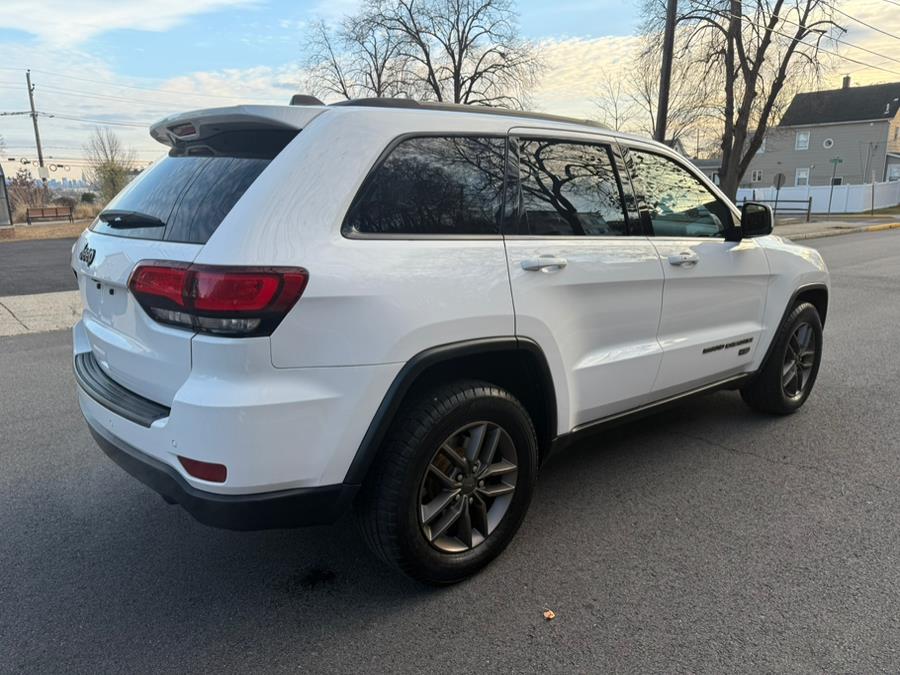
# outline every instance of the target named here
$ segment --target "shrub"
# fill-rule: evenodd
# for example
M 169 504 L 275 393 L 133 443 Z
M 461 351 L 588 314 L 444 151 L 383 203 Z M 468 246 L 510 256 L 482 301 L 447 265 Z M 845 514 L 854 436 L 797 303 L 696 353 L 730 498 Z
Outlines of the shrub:
M 88 219 L 93 219 L 98 214 L 101 209 L 100 205 L 91 203 L 82 203 L 75 205 L 74 216 L 75 220 Z
M 71 208 L 74 208 L 76 204 L 75 198 L 65 195 L 53 197 L 52 203 L 58 205 L 63 206 L 67 206 Z

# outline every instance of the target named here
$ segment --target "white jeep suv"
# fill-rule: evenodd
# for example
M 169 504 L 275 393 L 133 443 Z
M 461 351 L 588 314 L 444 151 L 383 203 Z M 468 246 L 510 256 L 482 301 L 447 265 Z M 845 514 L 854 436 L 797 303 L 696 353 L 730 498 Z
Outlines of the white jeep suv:
M 772 214 L 764 205 L 746 204 L 741 212 L 692 165 L 663 145 L 559 117 L 406 101 L 368 100 L 326 106 L 306 96 L 290 106 L 239 106 L 178 114 L 153 125 L 150 135 L 171 149 L 113 200 L 75 244 L 72 259 L 85 309 L 74 330 L 74 365 L 81 409 L 98 444 L 124 469 L 210 526 L 253 529 L 332 522 L 352 506 L 375 553 L 414 577 L 432 583 L 454 583 L 485 565 L 507 545 L 525 516 L 540 466 L 549 453 L 608 424 L 702 392 L 736 388 L 753 408 L 779 414 L 794 412 L 808 397 L 820 365 L 829 276 L 819 253 L 772 235 Z

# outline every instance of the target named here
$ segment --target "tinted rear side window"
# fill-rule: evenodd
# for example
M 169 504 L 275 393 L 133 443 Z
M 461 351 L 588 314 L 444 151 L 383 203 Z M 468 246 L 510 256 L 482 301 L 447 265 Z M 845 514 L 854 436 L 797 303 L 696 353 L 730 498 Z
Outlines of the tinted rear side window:
M 397 144 L 368 177 L 349 210 L 343 231 L 371 234 L 426 235 L 478 235 L 499 234 L 506 156 L 506 140 L 501 138 L 447 137 L 422 137 L 406 139 Z
M 294 130 L 256 130 L 227 132 L 196 142 L 172 149 L 167 156 L 142 173 L 105 207 L 104 212 L 132 212 L 157 219 L 161 226 L 114 226 L 101 215 L 91 228 L 95 231 L 118 236 L 196 243 L 205 243 L 235 204 L 271 161 L 298 132 Z
M 517 214 L 512 231 L 518 234 L 540 236 L 617 236 L 626 234 L 626 223 L 622 197 L 609 148 L 603 145 L 548 139 L 527 139 L 519 144 L 519 163 L 520 181 Z

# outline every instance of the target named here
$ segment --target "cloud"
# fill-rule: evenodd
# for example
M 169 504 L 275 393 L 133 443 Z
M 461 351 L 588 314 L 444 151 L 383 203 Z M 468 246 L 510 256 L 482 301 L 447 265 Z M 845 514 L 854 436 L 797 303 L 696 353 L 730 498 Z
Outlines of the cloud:
M 621 70 L 630 63 L 638 46 L 639 38 L 632 36 L 612 36 L 596 38 L 572 38 L 542 41 L 537 48 L 544 64 L 544 69 L 541 79 L 532 96 L 535 107 L 542 111 L 577 117 L 590 117 L 596 115 L 596 108 L 593 102 L 601 90 L 602 79 L 607 74 Z
M 74 46 L 105 32 L 117 29 L 132 29 L 158 32 L 167 30 L 192 16 L 226 8 L 257 6 L 260 0 L 193 0 L 189 3 L 182 0 L 143 0 L 139 2 L 116 2 L 108 0 L 80 0 L 76 3 L 69 0 L 3 0 L 3 10 L 0 14 L 0 28 L 15 29 L 35 36 L 42 42 L 49 45 Z
M 232 105 L 242 102 L 284 104 L 298 89 L 302 73 L 297 63 L 266 63 L 248 68 L 192 72 L 170 79 L 129 78 L 118 75 L 102 53 L 80 49 L 73 36 L 49 50 L 42 44 L 0 43 L 0 111 L 20 111 L 28 109 L 23 67 L 33 68 L 38 109 L 71 117 L 138 125 L 112 127 L 128 145 L 138 150 L 141 158 L 149 161 L 160 154 L 163 149 L 149 137 L 147 126 L 165 115 L 185 110 Z M 533 107 L 540 111 L 577 117 L 597 117 L 594 101 L 601 95 L 603 78 L 630 67 L 639 40 L 632 36 L 607 37 L 559 37 L 542 40 L 537 45 L 546 67 L 532 95 Z M 4 3 L 0 26 L 40 32 L 40 40 L 54 40 L 75 25 L 72 35 L 95 29 L 77 24 L 78 17 L 89 17 L 91 24 L 163 30 L 195 13 L 222 7 L 254 4 L 249 0 L 198 0 L 189 6 L 176 6 L 173 0 L 148 0 L 142 5 L 129 3 L 127 10 L 99 0 L 79 1 L 77 10 L 58 0 L 43 3 L 19 0 L 0 0 Z M 820 88 L 840 87 L 841 76 L 850 72 L 854 85 L 900 80 L 900 66 L 896 40 L 838 15 L 837 20 L 850 30 L 843 38 L 881 54 L 884 58 L 845 46 L 838 47 L 841 54 L 869 64 L 880 65 L 894 73 L 881 71 L 834 58 L 835 68 L 821 81 Z M 94 123 L 57 117 L 40 119 L 42 137 L 49 156 L 78 157 Z M 840 6 L 845 12 L 893 34 L 900 34 L 900 11 L 892 11 L 884 0 L 853 0 Z M 33 133 L 28 116 L 0 118 L 9 157 L 35 157 Z M 353 7 L 359 0 L 339 0 L 331 16 L 336 16 Z M 321 0 L 314 6 L 323 13 L 329 9 L 328 2 Z M 282 30 L 298 27 L 289 22 L 281 25 Z

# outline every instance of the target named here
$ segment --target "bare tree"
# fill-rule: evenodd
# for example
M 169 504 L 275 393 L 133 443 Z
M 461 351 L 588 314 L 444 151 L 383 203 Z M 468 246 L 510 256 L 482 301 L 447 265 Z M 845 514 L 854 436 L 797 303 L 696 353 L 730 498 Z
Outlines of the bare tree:
M 634 92 L 629 89 L 630 80 L 626 80 L 621 72 L 612 73 L 603 69 L 600 74 L 601 84 L 599 92 L 594 101 L 597 108 L 598 123 L 616 131 L 642 131 L 638 123 Z
M 718 97 L 715 92 L 715 77 L 710 75 L 708 64 L 696 60 L 689 52 L 685 51 L 673 60 L 667 120 L 667 138 L 673 140 L 685 140 L 688 134 L 704 127 L 716 116 Z M 659 62 L 661 58 L 661 43 L 659 34 L 646 35 L 635 65 L 630 71 L 629 90 L 636 106 L 643 118 L 639 126 L 641 130 L 655 138 L 659 90 Z
M 321 22 L 313 26 L 307 39 L 305 61 L 309 76 L 306 82 L 312 92 L 344 98 L 396 96 L 448 102 L 513 107 L 523 107 L 540 69 L 540 61 L 532 45 L 520 38 L 511 0 L 368 0 L 357 14 L 347 17 L 338 27 L 332 28 Z
M 787 82 L 808 84 L 819 76 L 823 66 L 820 50 L 821 42 L 841 28 L 832 19 L 832 5 L 826 0 L 683 0 L 678 20 L 686 41 L 678 53 L 680 58 L 687 58 L 696 66 L 707 64 L 706 77 L 721 89 L 721 188 L 731 197 L 736 196 L 737 188 L 753 157 L 761 145 L 766 131 L 782 100 Z M 661 16 L 659 0 L 651 0 L 648 6 L 648 26 L 658 25 Z
M 371 20 L 367 13 L 347 18 L 336 28 L 329 27 L 325 22 L 320 21 L 312 25 L 307 35 L 305 63 L 308 74 L 306 78 L 306 89 L 315 95 L 336 96 L 346 99 L 365 97 L 392 97 L 408 95 L 407 60 L 400 51 L 401 44 L 397 36 Z
M 510 0 L 373 0 L 368 9 L 374 22 L 401 39 L 401 53 L 410 60 L 412 78 L 417 81 L 424 97 L 445 102 L 522 108 L 540 70 L 540 61 L 534 48 L 519 36 L 516 16 Z
M 94 187 L 98 191 L 103 202 L 107 202 L 126 186 L 136 172 L 135 155 L 134 151 L 125 147 L 117 136 L 111 129 L 96 127 L 93 132 L 88 142 L 84 147 L 84 152 L 88 163 L 88 167 L 85 172 L 85 177 Z
M 657 35 L 647 34 L 634 57 L 632 68 L 611 73 L 603 72 L 599 95 L 595 98 L 600 122 L 613 129 L 655 136 L 659 87 L 659 64 L 661 47 Z M 714 78 L 710 78 L 704 63 L 696 63 L 689 55 L 674 60 L 673 64 L 667 122 L 667 137 L 672 140 L 680 140 L 684 143 L 698 132 L 705 138 L 711 136 L 711 128 L 720 109 L 719 98 L 715 90 Z
M 47 193 L 43 188 L 40 182 L 34 179 L 28 169 L 21 166 L 13 176 L 8 179 L 8 195 L 14 220 L 22 221 L 25 217 L 25 209 L 30 206 L 42 206 L 46 204 Z

